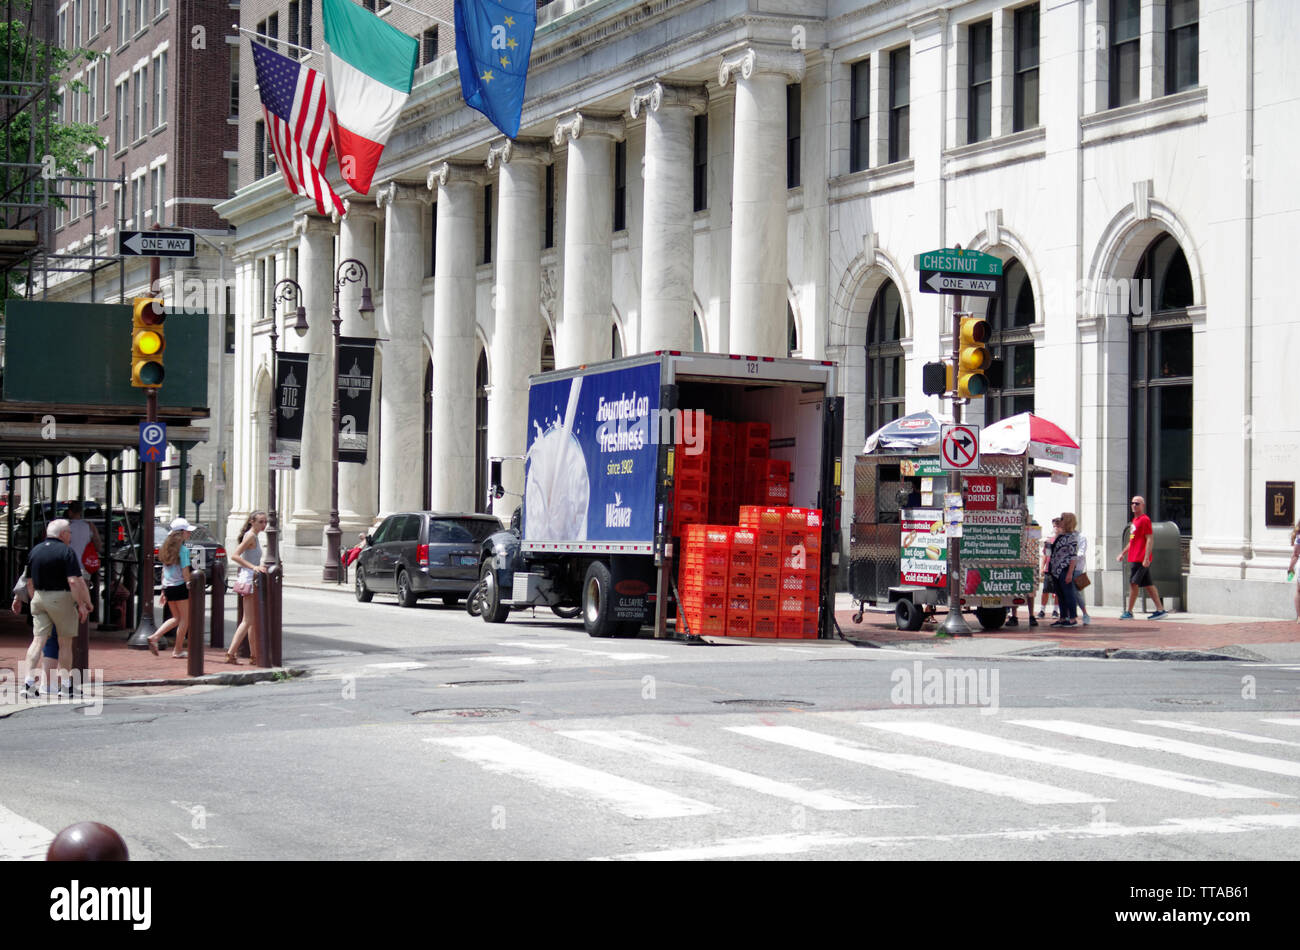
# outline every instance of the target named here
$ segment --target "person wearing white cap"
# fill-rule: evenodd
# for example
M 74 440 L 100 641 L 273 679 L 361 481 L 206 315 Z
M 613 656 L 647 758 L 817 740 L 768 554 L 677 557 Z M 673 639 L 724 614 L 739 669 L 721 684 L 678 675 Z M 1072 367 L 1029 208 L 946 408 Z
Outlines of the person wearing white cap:
M 163 598 L 171 611 L 171 615 L 148 640 L 149 649 L 158 656 L 158 641 L 173 629 L 177 630 L 172 656 L 176 658 L 184 657 L 189 628 L 188 583 L 190 579 L 190 557 L 188 548 L 185 544 L 194 528 L 183 517 L 171 521 L 169 534 L 160 547 L 159 558 L 162 565 Z

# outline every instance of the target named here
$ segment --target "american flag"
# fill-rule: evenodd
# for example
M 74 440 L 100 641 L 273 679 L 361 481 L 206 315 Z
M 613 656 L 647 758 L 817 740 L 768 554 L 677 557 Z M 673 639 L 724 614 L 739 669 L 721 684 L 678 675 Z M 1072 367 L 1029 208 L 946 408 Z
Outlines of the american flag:
M 323 77 L 319 73 L 254 41 L 252 47 L 260 96 L 266 123 L 267 135 L 288 188 L 292 193 L 313 198 L 321 215 L 328 215 L 327 199 L 341 216 L 344 211 L 343 203 L 330 186 L 323 171 L 328 160 L 331 139 Z

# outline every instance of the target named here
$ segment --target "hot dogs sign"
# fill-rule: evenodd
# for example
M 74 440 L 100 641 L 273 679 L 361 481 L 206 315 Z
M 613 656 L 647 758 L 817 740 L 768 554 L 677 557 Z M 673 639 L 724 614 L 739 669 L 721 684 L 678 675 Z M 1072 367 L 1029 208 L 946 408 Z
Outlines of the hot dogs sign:
M 947 571 L 947 544 L 943 510 L 936 509 L 908 509 L 901 513 L 901 534 L 900 571 L 902 583 L 933 587 L 942 587 L 946 585 Z

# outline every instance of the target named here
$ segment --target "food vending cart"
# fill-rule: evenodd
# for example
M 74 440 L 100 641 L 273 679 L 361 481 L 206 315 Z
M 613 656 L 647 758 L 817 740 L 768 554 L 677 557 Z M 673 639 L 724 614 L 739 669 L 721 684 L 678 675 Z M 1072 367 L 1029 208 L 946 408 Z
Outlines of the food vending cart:
M 871 436 L 854 464 L 854 508 L 850 539 L 850 590 L 857 609 L 852 619 L 860 623 L 865 605 L 893 604 L 898 629 L 916 631 L 948 606 L 948 539 L 960 530 L 962 571 L 961 606 L 973 614 L 985 631 L 997 630 L 1005 623 L 1008 607 L 1030 604 L 1040 580 L 1041 530 L 1031 523 L 1027 506 L 1030 478 L 1067 472 L 1078 460 L 1078 445 L 1058 427 L 1028 413 L 995 423 L 981 432 L 979 470 L 961 474 L 941 470 L 939 452 L 940 421 L 927 411 L 896 419 Z

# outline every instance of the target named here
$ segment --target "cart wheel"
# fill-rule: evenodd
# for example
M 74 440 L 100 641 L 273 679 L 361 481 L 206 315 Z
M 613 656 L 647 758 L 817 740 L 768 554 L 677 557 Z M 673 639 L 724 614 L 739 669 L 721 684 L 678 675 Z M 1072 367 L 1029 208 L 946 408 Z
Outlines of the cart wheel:
M 912 601 L 904 599 L 896 602 L 895 612 L 897 629 L 915 632 L 921 629 L 925 616 L 921 608 Z
M 858 624 L 862 623 L 863 615 L 863 611 L 860 607 L 859 610 L 853 614 L 851 618 L 853 623 Z
M 1007 609 L 1002 607 L 989 607 L 987 608 L 976 608 L 975 614 L 983 630 L 991 632 L 1001 628 L 1007 620 Z

